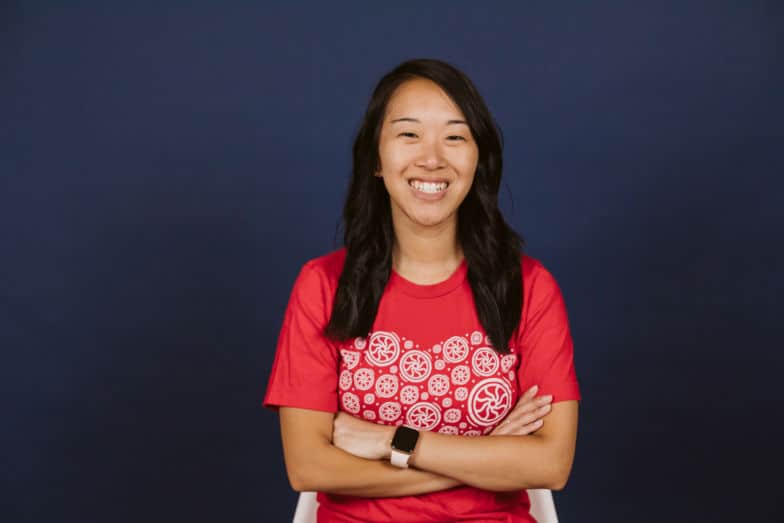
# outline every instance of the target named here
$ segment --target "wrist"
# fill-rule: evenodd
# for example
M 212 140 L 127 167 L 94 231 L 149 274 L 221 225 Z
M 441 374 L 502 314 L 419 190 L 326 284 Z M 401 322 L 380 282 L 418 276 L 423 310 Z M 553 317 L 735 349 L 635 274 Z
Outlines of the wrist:
M 390 461 L 392 465 L 402 468 L 408 468 L 411 464 L 411 458 L 415 452 L 420 435 L 420 431 L 405 425 L 400 425 L 395 428 L 390 448 Z
M 395 426 L 379 425 L 381 428 L 380 434 L 381 438 L 382 450 L 382 460 L 389 461 L 391 457 L 392 442 L 396 428 Z

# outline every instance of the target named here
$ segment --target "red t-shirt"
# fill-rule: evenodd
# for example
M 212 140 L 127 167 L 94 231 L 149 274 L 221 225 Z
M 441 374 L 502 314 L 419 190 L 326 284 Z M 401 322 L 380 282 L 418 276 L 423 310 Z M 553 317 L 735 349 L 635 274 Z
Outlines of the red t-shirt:
M 342 411 L 382 424 L 408 426 L 447 434 L 478 436 L 489 433 L 514 406 L 520 394 L 535 384 L 539 385 L 538 395 L 553 394 L 553 402 L 581 399 L 573 361 L 573 345 L 562 295 L 552 275 L 535 259 L 522 254 L 524 301 L 521 323 L 510 342 L 511 353 L 504 355 L 494 352 L 477 317 L 465 260 L 447 280 L 431 285 L 415 284 L 392 271 L 369 336 L 338 344 L 320 334 L 330 318 L 333 299 L 345 257 L 345 248 L 305 262 L 294 284 L 278 340 L 276 355 L 263 404 L 268 407 L 288 406 L 332 412 Z M 318 493 L 318 521 L 361 522 L 375 521 L 414 522 L 459 521 L 533 522 L 526 491 L 501 493 L 463 486 L 416 496 L 369 498 Z

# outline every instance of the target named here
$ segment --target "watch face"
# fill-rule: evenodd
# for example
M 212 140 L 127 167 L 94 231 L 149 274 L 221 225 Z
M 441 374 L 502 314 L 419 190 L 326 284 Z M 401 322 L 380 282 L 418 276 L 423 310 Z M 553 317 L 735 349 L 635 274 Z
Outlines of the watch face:
M 419 436 L 419 432 L 413 429 L 401 425 L 397 428 L 392 441 L 392 448 L 402 451 L 410 453 L 413 451 Z

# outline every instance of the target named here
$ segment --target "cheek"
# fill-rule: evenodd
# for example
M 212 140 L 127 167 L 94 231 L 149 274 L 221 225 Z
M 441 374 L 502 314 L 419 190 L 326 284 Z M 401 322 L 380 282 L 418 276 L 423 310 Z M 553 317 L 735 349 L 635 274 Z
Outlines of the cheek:
M 451 156 L 450 161 L 462 176 L 473 175 L 478 165 L 478 151 L 475 146 L 471 148 L 461 148 L 455 151 L 455 154 Z
M 393 144 L 389 145 L 382 145 L 379 148 L 379 154 L 383 170 L 389 172 L 396 172 L 406 165 L 410 162 L 410 152 L 405 149 Z
M 477 158 L 474 156 L 467 156 L 459 159 L 454 164 L 460 175 L 460 178 L 470 184 L 475 174 L 478 164 Z

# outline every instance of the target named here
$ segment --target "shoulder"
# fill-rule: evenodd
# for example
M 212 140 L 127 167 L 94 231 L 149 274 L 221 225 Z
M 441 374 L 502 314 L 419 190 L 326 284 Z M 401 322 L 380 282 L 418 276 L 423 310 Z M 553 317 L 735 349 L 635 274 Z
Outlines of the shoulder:
M 551 271 L 546 268 L 541 261 L 524 253 L 521 257 L 523 284 L 523 301 L 524 317 L 527 311 L 545 304 L 550 303 L 554 300 L 562 300 L 561 290 L 556 280 Z
M 301 301 L 306 301 L 319 304 L 322 309 L 331 309 L 332 301 L 337 288 L 345 259 L 345 248 L 341 248 L 308 260 L 302 265 L 294 283 L 293 294 Z
M 334 282 L 335 287 L 336 286 L 342 272 L 346 255 L 346 251 L 345 246 L 334 250 L 320 256 L 307 260 L 303 265 L 300 272 L 300 277 L 304 276 L 309 279 L 318 279 L 327 284 Z
M 527 290 L 530 284 L 531 285 L 537 282 L 545 284 L 554 284 L 555 280 L 551 272 L 537 259 L 526 254 L 521 254 L 521 269 L 524 285 Z

